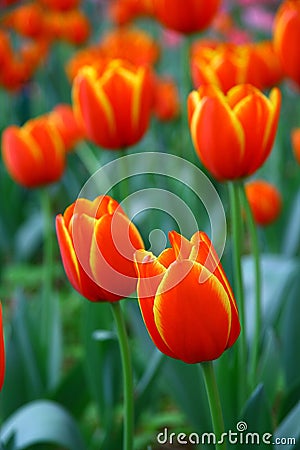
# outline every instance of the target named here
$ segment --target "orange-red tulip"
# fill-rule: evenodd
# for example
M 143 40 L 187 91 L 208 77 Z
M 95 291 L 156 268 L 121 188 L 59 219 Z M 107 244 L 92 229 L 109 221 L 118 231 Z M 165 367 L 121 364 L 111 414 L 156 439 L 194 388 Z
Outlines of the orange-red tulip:
M 52 10 L 64 11 L 68 11 L 74 9 L 78 6 L 79 2 L 79 0 L 39 0 L 39 4 L 40 3 L 46 8 Z
M 296 160 L 300 165 L 300 128 L 296 128 L 291 131 L 291 137 L 292 149 Z
M 157 60 L 159 56 L 159 46 L 151 36 L 144 31 L 140 29 L 132 27 L 123 27 L 115 30 L 111 31 L 103 36 L 99 44 L 99 48 L 103 53 L 104 57 L 115 59 L 124 59 L 135 65 L 141 65 L 154 64 Z
M 73 110 L 71 106 L 67 104 L 57 104 L 48 116 L 50 120 L 54 123 L 62 138 L 64 145 L 66 151 L 71 151 L 77 143 L 85 137 L 84 131 L 75 116 Z
M 135 290 L 137 280 L 135 272 L 133 257 L 135 251 L 144 247 L 141 237 L 137 229 L 129 219 L 116 201 L 108 196 L 99 196 L 93 201 L 86 200 L 81 198 L 67 208 L 63 215 L 59 214 L 56 218 L 56 230 L 64 269 L 72 286 L 83 296 L 91 301 L 105 301 L 112 302 L 128 296 Z
M 36 3 L 32 2 L 27 4 L 21 5 L 16 8 L 12 11 L 7 13 L 2 19 L 2 23 L 6 26 L 12 28 L 17 32 L 23 36 L 34 38 L 40 37 L 44 30 L 44 18 L 43 9 Z
M 267 41 L 256 43 L 239 45 L 231 43 L 208 43 L 201 40 L 195 42 L 192 48 L 191 71 L 194 86 L 197 88 L 204 84 L 214 84 L 222 89 L 224 93 L 237 84 L 244 84 L 248 83 L 253 85 L 260 89 L 268 88 L 277 84 L 281 79 L 283 74 L 280 62 L 271 42 Z
M 245 188 L 247 197 L 254 219 L 257 224 L 265 226 L 275 221 L 281 212 L 282 202 L 281 196 L 279 192 L 275 186 L 265 181 L 261 180 L 255 180 L 246 184 Z
M 225 96 L 220 89 L 212 85 L 204 85 L 189 95 L 188 104 L 189 121 L 192 139 L 197 153 L 204 166 L 209 170 L 214 177 L 221 181 L 242 178 L 254 173 L 265 161 L 271 151 L 276 133 L 279 116 L 281 95 L 277 88 L 272 89 L 269 98 L 256 88 L 251 85 L 239 85 L 231 88 Z
M 163 121 L 167 121 L 171 120 L 175 118 L 179 115 L 180 109 L 180 101 L 178 89 L 174 81 L 170 78 L 164 77 L 166 78 L 157 78 L 156 81 L 154 91 L 154 98 L 153 113 L 159 120 Z
M 88 138 L 96 144 L 108 149 L 120 149 L 135 144 L 142 138 L 148 127 L 153 99 L 153 77 L 149 69 L 145 67 L 135 67 L 122 60 L 112 60 L 103 69 L 98 71 L 95 67 L 84 67 L 76 76 L 73 83 L 73 97 L 74 109 L 84 126 Z
M 232 346 L 240 334 L 240 325 L 236 303 L 231 288 L 215 251 L 206 233 L 196 232 L 190 241 L 173 231 L 169 235 L 172 248 L 165 249 L 157 259 L 151 252 L 141 250 L 135 253 L 137 271 L 139 278 L 137 291 L 141 310 L 145 324 L 152 339 L 159 350 L 171 357 L 182 360 L 187 363 L 196 363 L 216 359 L 228 348 Z
M 45 117 L 41 117 L 27 122 L 21 127 L 15 126 L 10 126 L 3 131 L 2 138 L 2 154 L 4 163 L 11 177 L 18 183 L 26 187 L 36 187 L 48 184 L 59 180 L 64 171 L 65 165 L 65 151 L 62 139 L 58 131 L 52 122 Z
M 3 332 L 2 313 L 2 307 L 0 303 L 0 392 L 1 390 L 4 382 L 5 366 L 5 356 L 4 341 Z
M 181 0 L 153 0 L 153 14 L 155 18 L 167 27 L 176 31 L 184 33 L 190 33 L 202 31 L 209 26 L 216 14 L 220 5 L 220 0 L 212 0 L 208 1 L 200 0 L 185 0 L 184 2 Z
M 286 0 L 281 5 L 276 15 L 274 23 L 274 46 L 281 60 L 284 72 L 289 77 L 300 86 L 300 66 L 299 53 L 300 31 L 300 0 Z

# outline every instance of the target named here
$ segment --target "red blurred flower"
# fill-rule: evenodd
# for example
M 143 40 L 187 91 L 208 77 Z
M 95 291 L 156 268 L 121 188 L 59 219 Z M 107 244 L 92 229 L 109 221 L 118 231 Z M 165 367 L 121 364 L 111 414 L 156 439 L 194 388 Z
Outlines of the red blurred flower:
M 274 50 L 271 41 L 264 41 L 257 43 L 238 45 L 231 43 L 209 43 L 200 40 L 195 42 L 192 48 L 191 67 L 192 78 L 195 88 L 205 84 L 214 84 L 221 88 L 226 93 L 229 89 L 238 84 L 252 84 L 258 88 L 263 89 L 271 87 L 279 83 L 283 75 L 282 68 L 278 57 Z
M 2 24 L 7 27 L 12 28 L 18 33 L 24 36 L 28 37 L 35 38 L 41 35 L 44 31 L 44 16 L 43 9 L 36 3 L 32 2 L 27 4 L 21 5 L 9 12 L 4 16 L 2 18 Z
M 71 106 L 67 104 L 58 104 L 51 112 L 48 116 L 53 123 L 60 134 L 63 141 L 64 145 L 66 151 L 71 151 L 74 147 L 80 140 L 84 139 L 85 135 L 84 131 L 81 125 L 78 121 L 74 114 L 73 110 Z
M 108 149 L 120 149 L 135 144 L 142 138 L 148 127 L 153 99 L 153 76 L 147 67 L 135 67 L 122 60 L 112 60 L 101 70 L 97 71 L 95 67 L 84 67 L 76 76 L 73 83 L 73 99 L 75 112 L 82 121 L 89 139 L 99 145 Z
M 291 137 L 292 149 L 296 160 L 300 165 L 300 128 L 296 128 L 291 131 Z
M 155 18 L 168 28 L 169 28 L 182 33 L 190 33 L 202 31 L 209 26 L 216 14 L 220 5 L 220 0 L 212 0 L 208 1 L 198 0 L 187 0 L 184 2 L 181 0 L 153 0 L 153 14 Z
M 134 267 L 133 256 L 135 250 L 144 248 L 143 242 L 138 231 L 115 200 L 108 196 L 99 196 L 93 201 L 86 200 L 81 198 L 67 208 L 63 215 L 59 214 L 56 219 L 56 231 L 63 264 L 70 283 L 84 297 L 91 301 L 107 301 L 112 302 L 128 296 L 135 290 L 137 280 Z
M 300 86 L 300 66 L 299 53 L 300 31 L 300 0 L 286 0 L 281 5 L 276 15 L 274 22 L 274 46 L 281 60 L 284 72 L 289 77 Z
M 141 310 L 145 324 L 152 339 L 159 350 L 171 357 L 182 360 L 187 363 L 196 363 L 216 359 L 228 348 L 232 346 L 240 334 L 240 325 L 236 303 L 231 288 L 214 249 L 206 233 L 198 232 L 189 241 L 174 231 L 168 234 L 172 247 L 165 250 L 156 258 L 152 253 L 142 250 L 135 253 L 137 271 L 139 279 L 137 291 Z
M 277 130 L 280 108 L 281 93 L 276 87 L 271 90 L 269 98 L 265 96 L 256 88 L 251 85 L 238 85 L 229 90 L 226 96 L 214 85 L 204 85 L 189 95 L 188 102 L 189 124 L 194 145 L 197 153 L 204 166 L 219 180 L 229 180 L 241 178 L 249 175 L 256 171 L 265 161 L 271 151 Z
M 135 65 L 141 65 L 154 64 L 157 60 L 159 56 L 159 47 L 152 37 L 144 31 L 140 29 L 132 27 L 124 27 L 109 32 L 104 35 L 99 44 L 99 48 L 103 53 L 104 57 L 115 59 L 124 59 Z
M 65 151 L 62 139 L 58 131 L 51 121 L 44 117 L 40 117 L 29 121 L 21 127 L 15 126 L 10 126 L 3 131 L 2 138 L 2 153 L 3 161 L 11 177 L 18 183 L 26 187 L 35 187 L 48 184 L 59 180 L 64 171 L 65 165 Z
M 46 8 L 46 9 L 62 11 L 68 11 L 74 9 L 79 5 L 80 1 L 81 0 L 38 0 L 40 4 Z
M 159 120 L 163 121 L 167 121 L 171 120 L 175 118 L 179 115 L 180 111 L 180 101 L 178 89 L 173 79 L 165 77 L 166 78 L 157 78 L 156 81 L 154 91 L 154 98 L 153 113 Z
M 265 226 L 275 221 L 281 212 L 282 202 L 281 196 L 279 192 L 275 186 L 265 181 L 261 180 L 255 180 L 246 184 L 245 188 L 247 197 L 254 219 L 257 224 Z

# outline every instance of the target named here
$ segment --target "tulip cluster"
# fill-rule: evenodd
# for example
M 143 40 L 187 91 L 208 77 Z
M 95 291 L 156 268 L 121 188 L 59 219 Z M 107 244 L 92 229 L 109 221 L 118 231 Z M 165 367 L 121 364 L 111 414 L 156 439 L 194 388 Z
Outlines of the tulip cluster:
M 77 45 L 84 43 L 87 39 L 90 33 L 90 25 L 88 19 L 77 7 L 79 2 L 74 0 L 62 1 L 58 0 L 52 1 L 41 0 L 38 2 L 31 2 L 19 5 L 2 15 L 0 25 L 0 63 L 1 67 L 0 80 L 0 85 L 4 86 L 6 89 L 14 91 L 19 89 L 32 78 L 36 70 L 43 62 L 49 53 L 49 49 L 52 43 L 57 40 L 63 40 L 71 43 Z M 19 34 L 21 38 L 19 47 L 15 47 L 14 33 Z

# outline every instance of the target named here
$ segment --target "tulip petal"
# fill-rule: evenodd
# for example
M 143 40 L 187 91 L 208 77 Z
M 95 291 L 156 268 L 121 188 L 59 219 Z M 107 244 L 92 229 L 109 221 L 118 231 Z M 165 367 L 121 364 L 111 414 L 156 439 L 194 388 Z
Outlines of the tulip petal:
M 192 253 L 190 259 L 194 259 L 202 265 L 204 265 L 213 275 L 217 277 L 220 282 L 223 286 L 230 302 L 231 310 L 231 320 L 230 333 L 228 338 L 227 347 L 231 347 L 238 337 L 240 333 L 240 324 L 238 311 L 235 299 L 230 285 L 222 266 L 219 258 L 208 236 L 203 232 L 197 232 L 192 236 L 191 241 L 195 246 L 194 248 L 195 254 Z
M 158 331 L 155 323 L 153 310 L 155 294 L 166 270 L 165 268 L 152 253 L 144 250 L 140 250 L 135 253 L 135 262 L 138 275 L 138 280 L 137 291 L 141 313 L 145 324 L 150 335 L 154 343 L 159 350 L 170 357 L 175 357 L 174 355 L 162 339 Z
M 226 103 L 227 102 L 219 96 L 211 98 L 204 97 L 197 106 L 194 112 L 191 123 L 191 133 L 196 150 L 205 167 L 219 180 L 237 178 L 239 174 L 244 153 L 245 141 L 243 130 L 240 123 L 233 112 Z
M 172 232 L 169 232 L 169 238 L 172 248 L 173 248 L 176 259 L 188 259 L 190 254 L 193 247 L 192 245 L 185 237 L 174 231 L 170 231 Z
M 169 268 L 159 286 L 154 302 L 154 317 L 157 328 L 164 341 L 178 359 L 188 363 L 197 363 L 218 358 L 226 348 L 231 322 L 231 308 L 227 293 L 217 277 L 211 275 L 205 283 L 198 283 L 201 272 L 207 270 L 197 262 L 184 260 L 172 264 Z M 181 277 L 181 282 L 174 287 L 174 280 Z M 182 278 L 182 274 L 187 272 L 189 274 Z

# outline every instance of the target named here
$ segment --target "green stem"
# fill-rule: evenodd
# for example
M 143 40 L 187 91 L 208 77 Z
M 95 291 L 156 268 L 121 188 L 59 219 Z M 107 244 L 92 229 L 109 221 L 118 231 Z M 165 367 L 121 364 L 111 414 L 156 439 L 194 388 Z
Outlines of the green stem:
M 49 336 L 49 327 L 51 310 L 53 275 L 53 250 L 54 246 L 53 237 L 53 220 L 51 208 L 51 201 L 49 191 L 44 187 L 40 192 L 41 207 L 43 212 L 44 234 L 43 248 L 44 252 L 43 257 L 43 287 L 41 320 L 41 331 L 42 341 L 47 347 Z
M 246 194 L 244 185 L 242 184 L 240 187 L 240 191 L 246 216 L 251 240 L 252 250 L 254 260 L 255 282 L 255 327 L 253 343 L 252 347 L 251 360 L 251 379 L 254 386 L 257 368 L 260 341 L 260 337 L 262 326 L 261 297 L 261 277 L 260 254 L 257 229 L 254 219 Z
M 226 441 L 223 442 L 224 424 L 222 411 L 219 393 L 216 380 L 214 369 L 212 361 L 208 361 L 200 364 L 202 368 L 205 384 L 207 394 L 208 398 L 212 421 L 214 433 L 216 438 L 216 442 L 215 449 L 226 449 Z
M 128 338 L 126 330 L 124 318 L 121 307 L 119 302 L 111 303 L 112 310 L 116 324 L 120 348 L 123 374 L 124 398 L 124 417 L 123 450 L 132 450 L 133 448 L 134 415 L 134 408 L 133 385 L 133 378 L 130 354 Z
M 122 182 L 120 186 L 120 190 L 119 195 L 120 196 L 119 200 L 120 202 L 125 199 L 130 195 L 130 189 L 128 173 L 129 173 L 128 168 L 128 161 L 126 157 L 127 153 L 126 152 L 127 148 L 123 148 L 120 152 L 120 157 L 122 160 Z
M 241 335 L 238 340 L 239 362 L 239 386 L 238 384 L 239 392 L 239 408 L 243 405 L 246 396 L 245 391 L 245 380 L 247 368 L 246 369 L 247 353 L 247 349 L 245 319 L 244 296 L 243 278 L 242 274 L 241 255 L 242 231 L 243 233 L 241 211 L 239 199 L 239 187 L 238 183 L 232 182 L 229 185 L 229 189 L 231 209 L 232 234 L 233 236 L 233 255 L 235 290 L 235 294 L 237 301 L 241 326 Z
M 91 175 L 95 173 L 100 167 L 100 162 L 99 162 L 90 146 L 84 141 L 82 141 L 77 145 L 76 149 L 76 153 L 80 160 L 87 170 Z

